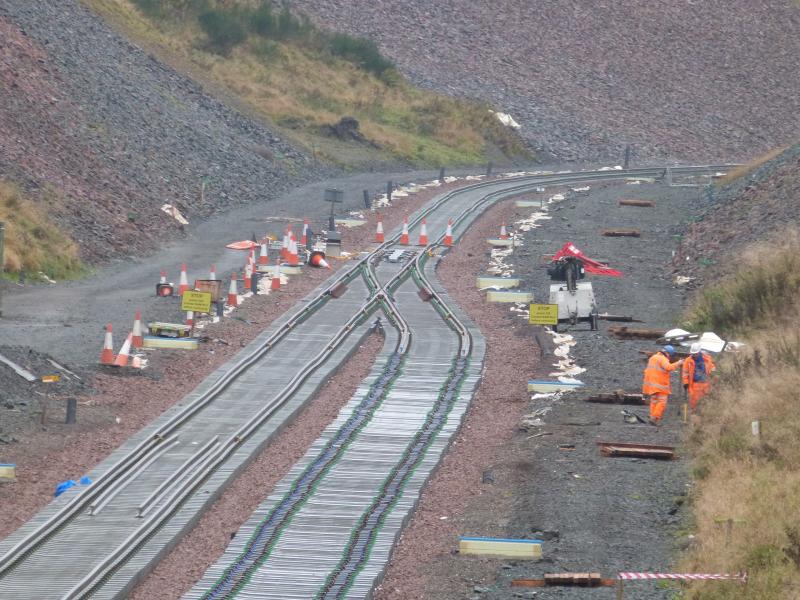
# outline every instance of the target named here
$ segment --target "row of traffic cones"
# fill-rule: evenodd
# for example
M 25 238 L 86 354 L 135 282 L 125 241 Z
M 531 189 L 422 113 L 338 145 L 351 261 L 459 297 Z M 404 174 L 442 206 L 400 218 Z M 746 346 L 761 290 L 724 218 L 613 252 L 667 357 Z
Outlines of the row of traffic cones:
M 425 219 L 422 219 L 419 234 L 418 245 L 423 246 L 427 246 L 429 242 L 427 231 L 427 224 Z M 453 220 L 449 218 L 443 242 L 444 246 L 452 246 L 453 242 L 453 231 L 452 233 Z M 403 227 L 400 239 L 400 245 L 409 245 L 409 236 L 408 217 L 404 218 Z M 382 218 L 379 216 L 377 224 L 375 241 L 378 243 L 384 243 L 385 239 Z
M 425 246 L 429 245 L 426 220 L 422 219 L 420 227 L 418 245 Z M 385 243 L 385 237 L 382 218 L 379 214 L 376 230 L 375 243 Z M 444 246 L 452 246 L 453 242 L 453 220 L 449 219 L 447 225 L 446 232 L 443 241 Z M 400 241 L 400 245 L 409 245 L 409 236 L 408 217 L 404 218 Z M 505 223 L 502 223 L 499 239 L 510 239 Z

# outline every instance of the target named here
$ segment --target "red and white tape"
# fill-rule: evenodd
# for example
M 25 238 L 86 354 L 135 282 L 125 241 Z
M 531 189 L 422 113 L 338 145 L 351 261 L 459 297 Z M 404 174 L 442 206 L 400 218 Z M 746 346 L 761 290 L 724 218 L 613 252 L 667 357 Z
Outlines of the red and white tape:
M 636 572 L 622 572 L 617 575 L 620 580 L 660 580 L 664 579 L 675 580 L 737 580 L 743 583 L 747 582 L 747 573 L 725 574 L 708 574 L 686 573 L 658 573 Z

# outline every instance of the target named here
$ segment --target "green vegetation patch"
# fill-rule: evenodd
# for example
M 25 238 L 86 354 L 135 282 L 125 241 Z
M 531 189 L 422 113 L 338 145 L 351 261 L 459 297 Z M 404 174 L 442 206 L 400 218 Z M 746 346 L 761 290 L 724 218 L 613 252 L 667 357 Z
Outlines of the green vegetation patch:
M 473 164 L 506 157 L 528 160 L 532 158 L 516 132 L 500 124 L 487 105 L 442 96 L 418 89 L 405 80 L 373 40 L 319 29 L 306 16 L 293 12 L 287 4 L 261 0 L 84 0 L 88 5 L 122 27 L 126 33 L 166 53 L 165 60 L 199 79 L 219 84 L 276 125 L 286 136 L 319 160 L 346 167 L 378 161 L 401 161 L 426 166 Z M 342 138 L 335 127 L 345 116 L 358 122 L 357 135 Z
M 21 271 L 34 280 L 40 272 L 52 279 L 64 279 L 77 277 L 86 273 L 86 268 L 78 257 L 78 245 L 67 235 L 55 226 L 41 209 L 23 195 L 17 187 L 7 182 L 0 181 L 0 222 L 5 223 L 5 235 L 3 269 L 5 274 L 18 275 Z

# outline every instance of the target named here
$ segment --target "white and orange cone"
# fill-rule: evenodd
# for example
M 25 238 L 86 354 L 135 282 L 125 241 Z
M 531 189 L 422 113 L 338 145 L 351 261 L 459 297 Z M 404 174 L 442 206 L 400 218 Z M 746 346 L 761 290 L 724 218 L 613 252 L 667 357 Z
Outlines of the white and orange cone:
M 269 264 L 268 253 L 268 249 L 267 242 L 265 241 L 261 243 L 260 252 L 258 262 L 259 265 L 265 266 Z
M 453 234 L 452 230 L 453 220 L 449 218 L 443 242 L 445 246 L 452 246 L 453 242 Z
M 325 259 L 325 254 L 321 251 L 313 251 L 309 258 L 309 263 L 311 266 L 332 269 L 330 265 Z
M 381 215 L 378 215 L 378 219 L 376 229 L 375 243 L 384 243 L 385 240 L 383 224 Z
M 237 278 L 236 280 L 237 275 L 235 271 L 231 276 L 231 278 L 227 300 L 227 304 L 234 307 L 238 306 L 238 301 Z
M 209 276 L 209 280 L 216 280 L 216 268 L 214 264 L 212 264 L 210 270 Z
M 131 331 L 128 335 L 119 353 L 114 361 L 114 366 L 121 367 L 127 366 L 129 358 L 132 341 L 132 337 L 133 335 Z
M 291 266 L 299 266 L 299 259 L 297 242 L 293 235 L 292 237 L 291 235 L 290 240 L 288 263 Z
M 186 263 L 182 263 L 179 284 L 179 288 L 178 293 L 180 297 L 189 289 L 187 273 L 186 268 Z
M 273 276 L 271 281 L 270 288 L 272 290 L 279 290 L 281 286 L 280 275 L 280 263 L 277 263 L 273 272 Z
M 159 284 L 166 284 L 167 282 L 167 273 L 165 270 L 161 270 L 160 273 L 160 279 Z
M 418 245 L 424 246 L 428 246 L 428 237 L 427 233 L 426 220 L 422 218 L 420 229 L 419 240 Z
M 402 233 L 400 240 L 400 244 L 405 245 L 409 245 L 408 217 L 404 218 Z
M 304 219 L 302 232 L 300 244 L 303 248 L 307 247 L 308 241 L 308 234 L 309 224 L 308 219 Z
M 502 222 L 501 227 L 499 239 L 508 239 L 509 237 L 508 232 L 507 234 L 506 224 Z
M 112 324 L 108 323 L 106 327 L 104 338 L 104 342 L 100 357 L 100 364 L 106 365 L 110 365 L 114 363 L 113 341 L 112 330 Z
M 251 266 L 248 262 L 245 266 L 243 275 L 244 287 L 244 292 L 246 293 L 252 290 L 252 270 Z
M 186 317 L 185 324 L 190 327 L 194 327 L 194 311 L 187 311 L 186 313 Z
M 132 335 L 132 346 L 137 349 L 143 347 L 143 339 L 141 319 L 141 312 L 137 310 L 135 314 L 135 318 L 133 326 Z

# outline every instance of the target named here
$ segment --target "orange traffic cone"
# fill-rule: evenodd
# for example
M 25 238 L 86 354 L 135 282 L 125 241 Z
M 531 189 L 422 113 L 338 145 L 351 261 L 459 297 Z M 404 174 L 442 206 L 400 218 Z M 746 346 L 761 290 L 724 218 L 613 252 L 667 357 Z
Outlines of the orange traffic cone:
M 108 323 L 106 327 L 106 332 L 105 332 L 103 348 L 100 357 L 100 364 L 106 365 L 110 365 L 114 363 L 113 343 L 112 334 L 112 324 Z
M 187 311 L 186 316 L 185 324 L 190 327 L 194 327 L 194 311 Z
M 501 223 L 501 229 L 499 239 L 507 239 L 510 237 L 509 236 L 507 232 L 505 223 Z
M 132 333 L 132 344 L 134 348 L 141 348 L 143 345 L 143 340 L 141 320 L 141 313 L 137 310 L 135 314 L 135 318 Z
M 167 282 L 166 277 L 167 279 L 167 272 L 163 270 L 161 270 L 160 273 L 160 279 L 159 283 L 162 284 L 166 284 Z
M 409 245 L 408 217 L 404 218 L 402 233 L 400 240 L 400 244 L 405 245 Z
M 381 215 L 378 215 L 378 219 L 376 228 L 376 232 L 375 243 L 384 243 L 385 240 L 383 224 Z
M 216 268 L 214 264 L 212 264 L 210 270 L 209 276 L 209 280 L 216 280 Z
M 316 267 L 321 267 L 333 269 L 325 259 L 325 254 L 321 251 L 313 251 L 309 258 L 309 265 Z
M 297 242 L 293 235 L 290 238 L 288 262 L 289 266 L 299 266 L 299 259 Z
M 119 353 L 114 361 L 114 366 L 121 367 L 127 366 L 129 358 L 130 351 L 132 343 L 132 333 L 129 333 Z
M 265 240 L 261 245 L 259 257 L 258 262 L 259 265 L 269 265 L 268 254 L 268 248 L 267 243 Z
M 228 293 L 227 304 L 234 307 L 238 306 L 238 301 L 237 278 L 236 280 L 237 275 L 234 271 L 231 276 L 231 280 Z
M 271 281 L 270 290 L 279 290 L 281 286 L 280 277 L 280 263 L 277 263 L 273 272 L 273 276 Z
M 252 270 L 251 266 L 249 262 L 245 265 L 243 277 L 244 285 L 244 289 L 245 293 L 251 291 L 252 291 Z
M 302 232 L 300 244 L 303 248 L 307 247 L 308 241 L 308 234 L 309 224 L 308 219 L 304 219 Z
M 424 246 L 428 246 L 428 238 L 427 233 L 426 220 L 422 219 L 420 230 L 419 239 L 418 245 Z
M 445 246 L 452 246 L 453 242 L 453 234 L 452 230 L 453 220 L 449 218 L 446 231 L 443 242 Z
M 181 297 L 189 288 L 187 275 L 186 268 L 186 263 L 182 263 L 179 284 L 179 288 L 178 293 Z

